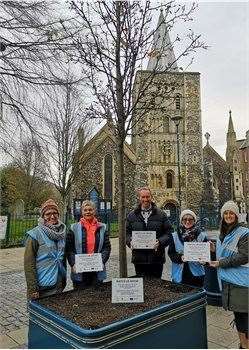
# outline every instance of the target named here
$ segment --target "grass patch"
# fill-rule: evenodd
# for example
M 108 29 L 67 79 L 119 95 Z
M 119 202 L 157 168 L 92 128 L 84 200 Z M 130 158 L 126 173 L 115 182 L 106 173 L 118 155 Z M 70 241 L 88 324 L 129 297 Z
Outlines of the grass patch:
M 115 238 L 118 237 L 118 222 L 114 222 L 110 224 L 110 236 L 111 238 Z

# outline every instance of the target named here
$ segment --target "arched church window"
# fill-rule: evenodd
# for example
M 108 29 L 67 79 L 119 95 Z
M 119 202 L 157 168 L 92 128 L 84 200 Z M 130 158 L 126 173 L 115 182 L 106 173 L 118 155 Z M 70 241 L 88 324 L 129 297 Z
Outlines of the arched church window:
M 104 161 L 104 196 L 105 200 L 112 200 L 113 192 L 113 161 L 112 156 L 108 154 L 108 155 L 105 156 Z
M 181 98 L 180 94 L 177 94 L 175 97 L 175 106 L 176 110 L 180 110 L 181 108 Z
M 169 170 L 166 174 L 166 188 L 170 189 L 173 188 L 173 173 L 170 171 Z
M 163 131 L 164 133 L 168 133 L 169 131 L 169 118 L 167 117 L 166 116 L 163 120 Z

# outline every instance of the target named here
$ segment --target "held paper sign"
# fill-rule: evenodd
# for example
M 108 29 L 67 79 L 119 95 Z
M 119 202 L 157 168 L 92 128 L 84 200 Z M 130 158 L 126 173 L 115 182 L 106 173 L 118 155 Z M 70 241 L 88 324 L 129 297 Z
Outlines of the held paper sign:
M 93 254 L 76 254 L 75 257 L 75 261 L 76 273 L 87 272 L 89 272 L 102 271 L 103 269 L 102 257 L 100 253 L 95 253 Z
M 153 249 L 155 244 L 156 244 L 156 231 L 132 231 L 132 243 L 133 249 Z
M 187 261 L 198 261 L 209 262 L 210 260 L 210 243 L 208 242 L 184 242 L 184 260 Z
M 112 303 L 137 303 L 144 302 L 143 283 L 143 279 L 141 278 L 113 278 L 112 281 Z
M 6 232 L 7 228 L 8 217 L 6 216 L 0 216 L 0 239 L 5 239 Z

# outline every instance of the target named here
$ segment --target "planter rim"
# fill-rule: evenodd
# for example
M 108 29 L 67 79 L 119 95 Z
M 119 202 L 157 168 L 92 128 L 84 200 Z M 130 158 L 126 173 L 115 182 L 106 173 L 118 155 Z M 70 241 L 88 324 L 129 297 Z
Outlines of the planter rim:
M 164 312 L 168 312 L 186 305 L 198 300 L 203 301 L 203 298 L 206 302 L 206 293 L 204 289 L 199 289 L 199 290 L 176 301 L 171 303 L 164 303 L 149 310 L 140 313 L 122 320 L 113 322 L 95 329 L 84 328 L 58 314 L 54 311 L 46 307 L 41 305 L 36 301 L 30 301 L 28 307 L 31 318 L 32 314 L 36 317 L 36 312 L 40 315 L 37 317 L 48 317 L 50 321 L 57 323 L 61 327 L 65 328 L 69 331 L 80 337 L 99 337 L 104 335 L 107 333 L 113 332 L 121 328 L 126 327 L 141 321 L 145 321 Z

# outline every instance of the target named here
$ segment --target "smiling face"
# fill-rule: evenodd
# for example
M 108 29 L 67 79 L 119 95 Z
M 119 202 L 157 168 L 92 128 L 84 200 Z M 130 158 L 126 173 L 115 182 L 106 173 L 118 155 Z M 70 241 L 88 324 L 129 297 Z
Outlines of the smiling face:
M 91 206 L 87 204 L 82 207 L 82 214 L 83 218 L 89 221 L 93 220 L 93 219 L 95 215 L 95 209 Z
M 44 220 L 44 224 L 54 225 L 58 224 L 59 219 L 59 215 L 58 211 L 57 211 L 53 208 L 49 209 L 47 209 L 44 213 L 43 218 Z
M 146 209 L 150 207 L 151 205 L 152 199 L 151 192 L 148 190 L 147 190 L 144 189 L 139 192 L 139 199 L 141 206 L 141 207 Z
M 224 216 L 223 217 L 226 224 L 230 225 L 234 223 L 235 223 L 236 219 L 236 217 L 235 213 L 229 210 L 228 210 L 224 212 Z
M 182 225 L 187 229 L 188 229 L 192 228 L 195 222 L 194 217 L 188 214 L 186 216 L 185 214 L 183 218 L 182 219 Z

